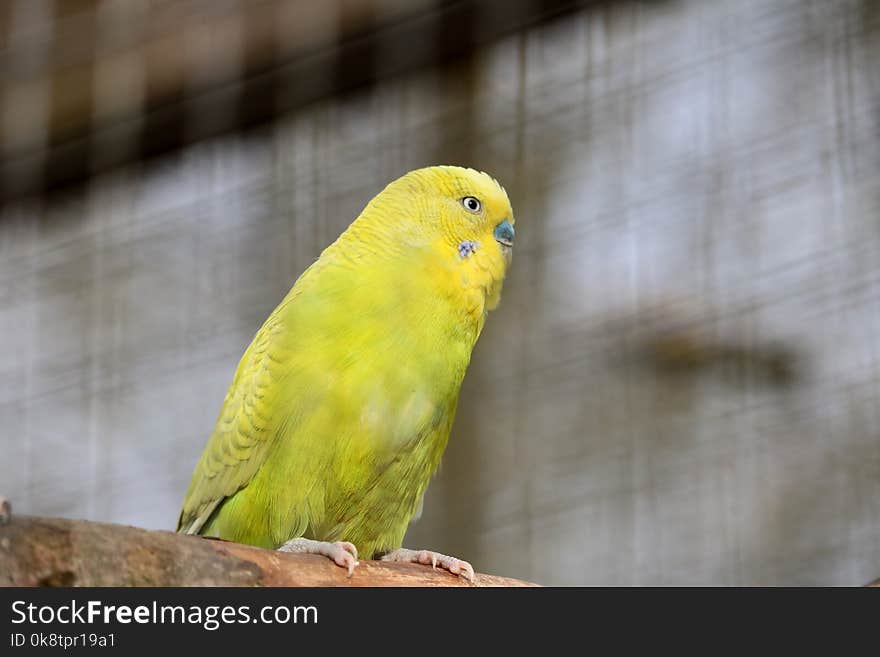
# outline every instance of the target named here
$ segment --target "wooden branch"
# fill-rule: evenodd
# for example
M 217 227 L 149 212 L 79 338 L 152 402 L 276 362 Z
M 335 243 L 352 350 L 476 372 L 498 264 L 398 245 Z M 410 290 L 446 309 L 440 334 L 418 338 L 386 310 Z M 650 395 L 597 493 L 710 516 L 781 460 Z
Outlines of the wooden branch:
M 321 556 L 282 553 L 229 542 L 110 524 L 12 515 L 5 524 L 0 523 L 0 586 L 357 586 L 361 587 L 398 586 L 448 587 L 453 586 L 535 586 L 526 582 L 478 573 L 473 584 L 447 572 L 420 565 L 362 561 L 350 579 L 344 569 Z

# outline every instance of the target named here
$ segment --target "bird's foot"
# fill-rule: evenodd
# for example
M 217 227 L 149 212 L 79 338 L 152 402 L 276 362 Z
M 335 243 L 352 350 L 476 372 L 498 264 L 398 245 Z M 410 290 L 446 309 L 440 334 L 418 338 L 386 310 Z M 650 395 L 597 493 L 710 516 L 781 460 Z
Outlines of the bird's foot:
M 329 542 L 320 541 L 303 538 L 297 538 L 289 541 L 278 548 L 281 552 L 315 554 L 324 556 L 332 560 L 338 565 L 347 569 L 349 578 L 353 575 L 354 568 L 359 565 L 357 549 L 354 544 L 345 541 Z
M 425 565 L 430 565 L 434 568 L 440 567 L 454 574 L 461 576 L 470 582 L 474 582 L 474 570 L 470 563 L 450 556 L 427 550 L 415 550 L 403 548 L 399 548 L 382 556 L 380 560 L 387 561 L 410 563 L 417 563 Z
M 11 505 L 7 498 L 0 496 L 0 525 L 4 525 L 8 523 L 11 518 Z

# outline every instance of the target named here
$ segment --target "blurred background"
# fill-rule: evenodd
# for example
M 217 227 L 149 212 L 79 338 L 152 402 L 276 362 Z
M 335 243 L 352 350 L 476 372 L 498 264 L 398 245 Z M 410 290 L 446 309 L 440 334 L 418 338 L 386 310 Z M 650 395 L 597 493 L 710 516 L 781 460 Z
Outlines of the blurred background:
M 880 575 L 880 4 L 873 0 L 442 1 L 438 0 L 5 0 L 0 5 L 0 488 L 19 513 L 82 518 L 173 530 L 186 486 L 240 357 L 258 327 L 299 275 L 388 181 L 415 167 L 446 162 L 489 171 L 508 188 L 517 219 L 517 244 L 501 307 L 490 316 L 467 375 L 448 452 L 405 544 L 457 554 L 485 572 L 559 585 L 862 585 Z

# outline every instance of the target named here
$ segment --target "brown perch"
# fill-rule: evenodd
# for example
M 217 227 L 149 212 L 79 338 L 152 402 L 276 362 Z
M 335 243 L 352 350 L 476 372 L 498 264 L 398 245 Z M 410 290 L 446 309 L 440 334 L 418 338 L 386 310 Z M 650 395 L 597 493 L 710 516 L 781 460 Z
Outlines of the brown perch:
M 377 587 L 536 586 L 527 582 L 478 573 L 473 584 L 447 572 L 415 564 L 362 561 L 350 579 L 344 570 L 320 556 L 283 553 L 229 542 L 125 526 L 84 521 L 12 515 L 6 525 L 0 525 L 0 586 L 340 586 Z

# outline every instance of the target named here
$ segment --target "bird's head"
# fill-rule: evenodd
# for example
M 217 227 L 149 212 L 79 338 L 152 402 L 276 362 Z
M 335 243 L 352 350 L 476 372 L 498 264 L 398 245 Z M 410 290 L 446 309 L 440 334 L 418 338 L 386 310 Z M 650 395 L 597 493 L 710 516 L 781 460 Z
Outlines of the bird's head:
M 512 209 L 506 192 L 497 181 L 487 174 L 472 169 L 452 166 L 435 166 L 410 172 L 391 184 L 413 198 L 413 203 L 419 209 L 411 217 L 419 232 L 431 238 L 438 248 L 447 250 L 454 259 L 465 260 L 480 252 L 488 253 L 507 264 L 511 256 L 514 237 L 514 221 Z
M 358 222 L 352 226 L 354 233 L 375 243 L 379 238 L 388 251 L 430 255 L 420 261 L 431 267 L 439 285 L 454 294 L 460 294 L 469 311 L 481 314 L 497 305 L 504 276 L 511 261 L 514 238 L 514 218 L 510 202 L 504 188 L 488 174 L 471 169 L 454 166 L 433 166 L 412 171 L 392 182 L 370 202 Z
M 359 273 L 358 279 L 363 288 L 382 287 L 389 276 L 395 278 L 396 298 L 408 298 L 410 307 L 421 307 L 417 299 L 447 298 L 468 317 L 474 320 L 479 335 L 487 311 L 497 306 L 504 277 L 511 262 L 514 237 L 514 219 L 510 202 L 504 189 L 489 175 L 472 169 L 453 166 L 433 166 L 412 171 L 393 181 L 370 201 L 356 220 L 324 253 L 344 267 L 357 266 Z

